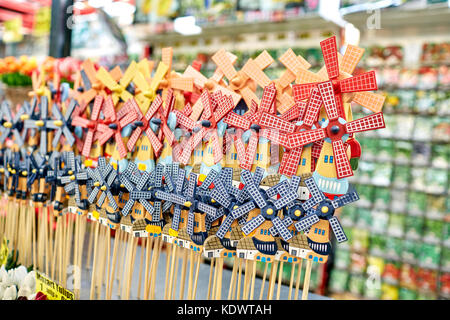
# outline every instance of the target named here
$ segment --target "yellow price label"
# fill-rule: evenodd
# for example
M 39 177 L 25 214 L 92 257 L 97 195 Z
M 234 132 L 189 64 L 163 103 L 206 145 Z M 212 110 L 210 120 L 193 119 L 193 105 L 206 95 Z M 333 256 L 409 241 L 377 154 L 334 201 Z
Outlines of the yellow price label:
M 51 16 L 51 8 L 49 7 L 40 7 L 42 8 L 38 9 L 35 15 L 35 22 L 34 26 L 33 33 L 36 36 L 41 36 L 46 35 L 50 32 Z
M 8 256 L 9 251 L 8 246 L 8 242 L 6 238 L 4 238 L 1 245 L 0 250 L 0 266 L 6 264 Z
M 45 294 L 48 300 L 74 300 L 74 294 L 70 291 L 51 280 L 38 272 L 36 272 L 36 293 L 41 292 Z

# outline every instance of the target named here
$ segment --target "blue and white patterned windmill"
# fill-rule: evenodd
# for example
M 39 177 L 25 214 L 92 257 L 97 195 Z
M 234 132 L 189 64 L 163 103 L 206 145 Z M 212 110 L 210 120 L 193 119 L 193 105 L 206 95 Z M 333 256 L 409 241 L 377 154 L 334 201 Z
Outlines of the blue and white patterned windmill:
M 153 205 L 149 201 L 152 197 L 151 192 L 146 190 L 146 187 L 149 181 L 150 177 L 150 173 L 148 171 L 144 171 L 141 175 L 139 171 L 138 177 L 136 177 L 136 173 L 132 173 L 128 171 L 124 171 L 120 176 L 121 183 L 125 186 L 129 193 L 129 198 L 125 204 L 122 210 L 122 215 L 126 216 L 129 214 L 136 202 L 139 202 L 150 215 L 152 215 L 152 220 L 159 221 L 160 217 L 159 212 L 157 217 L 153 215 L 156 211 Z M 134 174 L 134 177 L 130 176 Z
M 245 187 L 241 190 L 249 193 L 255 204 L 260 209 L 260 213 L 245 224 L 242 229 L 245 235 L 248 235 L 260 226 L 264 221 L 270 221 L 277 232 L 283 240 L 288 241 L 292 238 L 292 235 L 277 214 L 278 212 L 297 198 L 297 194 L 291 190 L 286 185 L 285 190 L 280 191 L 284 184 L 282 184 L 275 186 L 281 196 L 280 198 L 276 200 L 270 199 L 266 191 L 258 188 L 254 181 L 250 172 L 244 169 L 241 174 Z M 268 193 L 271 194 L 273 190 Z
M 86 184 L 89 177 L 86 169 L 82 168 L 81 163 L 81 159 L 75 156 L 73 152 L 68 152 L 67 155 L 68 163 L 67 167 L 68 171 L 68 175 L 61 177 L 61 183 L 65 184 L 64 189 L 67 194 L 74 192 L 76 204 L 79 209 L 83 210 L 88 210 L 88 203 L 87 199 L 81 199 L 80 185 Z
M 174 211 L 172 220 L 171 229 L 178 232 L 180 219 L 182 209 L 185 208 L 185 204 L 187 200 L 183 192 L 185 189 L 186 175 L 184 169 L 179 169 L 174 182 L 172 178 L 173 176 L 169 178 L 169 174 L 165 175 L 165 179 L 169 181 L 169 185 L 173 185 L 175 187 L 171 192 L 167 192 L 162 190 L 158 190 L 154 193 L 156 198 L 167 202 L 174 205 Z M 161 166 L 159 163 L 156 167 Z
M 66 143 L 71 146 L 75 143 L 75 138 L 72 132 L 71 120 L 72 114 L 76 108 L 77 104 L 76 100 L 72 99 L 70 102 L 64 115 L 62 113 L 56 103 L 53 104 L 52 111 L 53 116 L 55 120 L 49 123 L 48 127 L 55 130 L 55 134 L 52 142 L 52 146 L 56 149 L 60 141 L 61 136 L 64 135 Z
M 351 203 L 360 199 L 355 189 L 351 188 L 349 192 L 344 195 L 333 200 L 328 199 L 319 189 L 316 184 L 313 177 L 305 180 L 305 182 L 310 192 L 312 197 L 302 204 L 303 210 L 308 212 L 308 215 L 298 221 L 295 226 L 298 231 L 308 231 L 311 227 L 321 219 L 328 220 L 335 236 L 339 243 L 347 241 L 347 237 L 338 219 L 334 214 L 336 209 L 350 203 Z
M 27 155 L 27 159 L 28 163 L 29 173 L 27 176 L 27 188 L 31 190 L 33 189 L 31 187 L 36 180 L 38 181 L 38 186 L 40 183 L 40 179 L 47 177 L 47 171 L 49 170 L 49 166 L 47 162 L 46 158 L 42 157 L 39 153 L 34 154 L 32 153 Z M 46 193 L 40 193 L 38 189 L 36 194 L 32 194 L 32 198 L 34 202 L 46 202 Z
M 30 106 L 28 102 L 25 102 L 14 116 L 11 111 L 11 107 L 8 101 L 3 101 L 0 111 L 0 117 L 1 121 L 0 132 L 1 132 L 0 139 L 0 144 L 3 144 L 7 138 L 14 137 L 15 144 L 17 144 L 20 148 L 21 155 L 24 160 L 26 157 L 26 151 L 24 146 L 27 130 L 23 130 L 24 128 L 24 121 L 30 117 L 32 111 Z
M 51 119 L 48 114 L 48 98 L 42 95 L 40 103 L 40 114 L 38 120 L 32 119 L 26 119 L 24 125 L 26 129 L 37 129 L 40 133 L 40 137 L 39 150 L 42 156 L 47 155 L 47 133 L 52 129 L 51 126 L 54 120 Z
M 177 182 L 175 192 L 171 193 L 161 191 L 156 193 L 156 197 L 179 205 L 181 208 L 179 209 L 181 215 L 181 209 L 183 206 L 189 209 L 186 231 L 192 237 L 194 233 L 194 221 L 196 212 L 202 212 L 211 215 L 215 215 L 217 210 L 217 209 L 203 202 L 198 200 L 197 193 L 197 181 L 198 175 L 192 172 L 189 174 L 189 178 L 186 189 L 184 191 L 181 195 L 176 192 L 183 191 L 183 186 Z M 181 168 L 178 177 L 181 182 L 185 176 L 183 170 Z M 175 207 L 174 216 L 175 221 L 175 215 L 178 211 L 177 207 Z M 181 175 L 183 178 L 180 178 Z
M 101 191 L 101 194 L 96 203 L 98 207 L 102 206 L 107 197 L 109 202 L 110 207 L 114 210 L 118 210 L 118 205 L 115 200 L 111 191 L 111 187 L 118 175 L 116 170 L 114 170 L 111 164 L 106 162 L 105 157 L 99 157 L 98 162 L 98 166 L 93 170 L 87 170 L 88 174 L 92 175 L 92 178 L 94 182 L 94 187 L 89 195 L 88 199 L 89 203 L 93 204 L 97 198 L 98 195 Z
M 276 197 L 278 195 L 282 197 L 290 193 L 298 194 L 298 190 L 300 186 L 301 178 L 300 176 L 292 176 L 291 180 L 284 180 L 275 186 L 271 188 L 266 191 L 267 196 L 270 198 Z M 297 221 L 306 214 L 301 205 L 301 201 L 296 198 L 291 201 L 292 202 L 287 203 L 283 209 L 283 216 L 282 223 L 287 227 L 291 226 L 295 221 Z M 275 228 L 271 227 L 269 230 L 273 237 L 278 235 L 278 234 Z
M 56 190 L 59 185 L 61 185 L 60 178 L 65 174 L 65 170 L 62 169 L 61 164 L 63 160 L 60 153 L 54 150 L 50 155 L 48 162 L 48 169 L 47 174 L 45 177 L 45 181 L 50 187 L 50 192 L 48 198 L 49 201 L 53 202 L 55 199 Z

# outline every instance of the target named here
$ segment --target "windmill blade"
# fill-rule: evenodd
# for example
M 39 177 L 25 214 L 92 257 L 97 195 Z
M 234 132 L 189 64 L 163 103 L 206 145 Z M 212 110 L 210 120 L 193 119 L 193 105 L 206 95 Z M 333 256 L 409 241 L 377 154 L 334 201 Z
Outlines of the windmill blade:
M 365 73 L 364 73 L 348 78 L 344 79 L 339 82 L 341 92 L 344 93 L 357 92 L 378 90 L 376 78 L 375 71 L 370 71 Z
M 198 202 L 197 208 L 201 211 L 209 215 L 214 216 L 216 215 L 217 209 L 213 207 L 202 202 Z
M 357 192 L 355 191 L 351 192 L 349 192 L 346 194 L 332 201 L 331 201 L 334 208 L 338 208 L 348 204 L 356 201 L 359 200 L 359 196 Z
M 42 130 L 40 133 L 40 146 L 39 146 L 41 154 L 44 155 L 48 154 L 47 153 L 47 132 L 46 130 Z
M 279 194 L 282 189 L 285 189 L 289 188 L 288 182 L 287 180 L 283 180 L 276 185 L 271 187 L 265 191 L 266 195 L 270 198 L 275 196 L 275 195 Z
M 260 104 L 259 109 L 260 112 L 265 113 L 269 113 L 275 100 L 275 98 L 277 91 L 274 83 L 273 82 L 269 85 L 265 87 L 264 88 L 263 93 Z
M 328 220 L 330 224 L 337 241 L 340 243 L 347 241 L 348 239 L 337 217 L 334 216 L 328 219 Z
M 278 130 L 285 133 L 292 133 L 294 132 L 296 127 L 295 125 L 276 116 L 268 113 L 263 113 L 259 122 L 259 126 L 260 125 L 264 128 L 266 128 Z
M 100 190 L 98 187 L 95 187 L 90 194 L 88 198 L 89 203 L 93 204 L 96 199 L 98 194 Z
M 188 216 L 188 218 L 186 230 L 189 236 L 193 234 L 194 224 L 194 220 L 195 216 L 194 213 L 191 208 L 189 211 Z
M 336 37 L 334 36 L 320 42 L 321 47 L 326 68 L 329 79 L 336 79 L 339 75 L 339 67 L 337 46 L 336 41 Z
M 218 175 L 217 170 L 216 172 L 213 168 L 208 174 L 204 180 L 199 188 L 199 189 L 206 190 L 207 190 L 216 178 Z
M 181 207 L 177 205 L 176 205 L 174 209 L 174 212 L 172 222 L 172 226 L 171 226 L 173 230 L 178 231 L 180 218 L 181 214 Z
M 357 92 L 353 97 L 352 102 L 354 102 L 376 113 L 381 112 L 386 96 L 382 94 L 377 94 L 370 92 Z
M 253 201 L 249 201 L 241 205 L 237 208 L 231 211 L 231 214 L 234 219 L 238 219 L 240 218 L 252 210 L 255 209 L 255 205 Z
M 158 65 L 157 69 L 152 79 L 150 86 L 151 91 L 155 93 L 158 88 L 160 83 L 170 68 L 165 62 L 161 61 Z
M 243 233 L 246 235 L 248 235 L 258 227 L 265 221 L 265 218 L 260 214 L 258 215 L 247 222 L 246 223 L 242 228 Z
M 219 239 L 223 239 L 225 235 L 229 230 L 234 220 L 234 219 L 230 213 L 221 224 L 216 234 L 216 235 Z
M 161 202 L 159 201 L 155 201 L 153 206 L 154 210 L 152 214 L 152 221 L 157 222 L 155 221 L 160 221 L 161 217 Z M 165 202 L 165 204 L 172 204 L 169 202 Z
M 252 176 L 250 172 L 246 170 L 242 170 L 241 176 L 245 185 L 245 187 L 246 191 L 250 194 L 253 199 L 258 207 L 261 208 L 267 206 L 267 203 L 260 192 L 257 187 L 254 183 Z
M 107 195 L 107 192 L 102 192 L 100 196 L 97 201 L 97 205 L 101 207 L 106 199 Z
M 189 176 L 188 186 L 185 195 L 191 198 L 193 198 L 194 197 L 197 183 L 197 179 L 198 175 L 192 172 L 191 172 Z
M 283 194 L 285 195 L 281 194 L 281 198 L 275 201 L 274 204 L 275 208 L 279 210 L 293 202 L 298 197 L 297 193 L 294 192 L 290 190 Z
M 362 48 L 349 44 L 348 44 L 344 55 L 340 63 L 340 71 L 348 74 L 352 74 L 363 55 L 365 50 Z
M 272 220 L 272 223 L 276 230 L 278 234 L 282 237 L 284 241 L 288 241 L 293 237 L 285 225 L 280 219 L 278 216 L 274 216 Z
M 150 215 L 152 215 L 154 211 L 154 207 L 145 199 L 140 199 L 139 201 L 147 211 Z
M 75 188 L 75 182 L 71 182 L 67 184 L 64 187 L 65 192 L 68 193 L 72 192 Z M 61 179 L 62 183 L 66 182 L 68 181 L 66 180 L 63 182 Z M 70 179 L 68 180 L 69 182 L 70 180 Z
M 185 181 L 186 180 L 185 175 L 185 169 L 179 169 L 179 170 L 176 183 L 176 193 L 181 194 L 183 190 Z
M 311 93 L 311 95 L 307 103 L 306 109 L 306 113 L 303 120 L 304 124 L 310 127 L 315 123 L 317 119 L 319 114 L 320 108 L 322 105 L 322 96 L 318 88 L 314 88 Z
M 137 190 L 143 190 L 144 186 L 145 186 L 149 178 L 150 174 L 149 172 L 145 171 L 144 171 L 137 184 L 136 187 Z
M 284 146 L 293 149 L 294 149 L 311 143 L 325 138 L 326 137 L 325 130 L 322 128 L 318 128 L 320 129 L 309 130 L 297 132 L 287 135 L 287 146 Z
M 128 215 L 130 211 L 133 207 L 135 203 L 135 200 L 131 198 L 129 198 L 127 202 L 125 204 L 121 212 L 123 216 L 127 216 Z
M 237 73 L 226 51 L 222 48 L 211 57 L 213 61 L 223 73 L 228 80 L 230 80 L 234 78 L 237 74 Z
M 316 204 L 326 199 L 323 193 L 318 187 L 313 177 L 312 177 L 305 180 L 305 183 L 310 193 Z
M 230 126 L 243 129 L 243 130 L 247 130 L 250 128 L 251 122 L 251 121 L 233 112 L 229 112 L 224 118 L 224 122 Z
M 354 120 L 345 124 L 345 128 L 347 133 L 351 133 L 360 132 L 378 129 L 385 128 L 385 124 L 383 114 L 384 113 L 380 112 L 355 120 Z
M 256 167 L 253 176 L 253 181 L 255 185 L 255 186 L 259 187 L 260 184 L 262 179 L 263 179 L 265 171 L 262 167 Z
M 158 164 L 155 169 L 155 183 L 154 187 L 157 188 L 161 188 L 162 186 L 162 181 L 164 169 L 164 166 L 160 164 Z
M 110 205 L 113 209 L 115 212 L 118 208 L 118 206 L 111 192 L 109 191 L 106 192 L 106 193 L 108 200 L 109 205 Z
M 218 179 L 214 184 L 215 186 L 213 190 L 211 192 L 211 198 L 218 202 L 221 206 L 226 207 L 230 207 L 228 206 L 232 203 L 231 202 L 229 198 L 228 193 L 223 184 L 221 180 Z
M 340 179 L 351 176 L 353 175 L 353 171 L 350 164 L 345 148 L 341 139 L 332 142 L 333 153 L 335 158 L 335 164 L 337 176 L 338 179 Z
M 299 231 L 307 231 L 309 228 L 320 220 L 318 216 L 315 214 L 311 214 L 301 219 L 296 223 L 294 224 L 295 228 Z
M 333 90 L 333 85 L 331 81 L 326 81 L 328 82 L 318 83 L 317 87 L 321 95 L 322 99 L 327 115 L 328 119 L 331 121 L 337 119 L 339 116 L 339 111 L 337 107 L 334 89 Z

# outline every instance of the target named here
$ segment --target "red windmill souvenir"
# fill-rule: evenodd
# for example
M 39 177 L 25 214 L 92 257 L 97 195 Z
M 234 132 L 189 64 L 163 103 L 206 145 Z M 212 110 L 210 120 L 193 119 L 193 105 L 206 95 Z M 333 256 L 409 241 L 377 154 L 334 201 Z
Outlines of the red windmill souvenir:
M 353 172 L 344 147 L 344 142 L 348 137 L 349 134 L 383 128 L 385 127 L 384 119 L 382 112 L 376 113 L 353 121 L 347 122 L 339 116 L 337 99 L 331 82 L 325 82 L 317 85 L 317 89 L 313 91 L 313 96 L 309 99 L 315 101 L 320 96 L 326 111 L 328 119 L 322 123 L 322 127 L 318 129 L 296 132 L 288 135 L 287 139 L 287 143 L 290 149 L 294 149 L 324 138 L 326 142 L 330 142 L 332 145 L 335 162 L 337 178 L 340 179 L 347 177 L 352 176 Z M 317 104 L 319 102 L 312 102 Z
M 98 124 L 98 128 L 99 134 L 98 139 L 100 144 L 104 145 L 110 138 L 114 136 L 115 143 L 121 159 L 126 157 L 127 153 L 127 149 L 122 139 L 122 129 L 137 119 L 138 115 L 134 106 L 132 105 L 135 99 L 130 99 L 126 102 L 123 105 L 117 113 L 114 107 L 113 98 L 109 95 L 104 102 L 103 112 L 105 116 L 105 120 Z
M 93 108 L 89 120 L 79 115 L 74 116 L 72 120 L 72 125 L 81 127 L 85 129 L 88 129 L 81 153 L 83 156 L 88 157 L 90 156 L 91 148 L 94 141 L 98 139 L 98 134 L 99 134 L 98 130 L 99 118 L 100 112 L 104 102 L 104 97 L 100 95 L 97 95 L 94 100 Z
M 224 120 L 229 126 L 245 130 L 253 129 L 245 150 L 242 140 L 238 137 L 234 137 L 236 150 L 241 163 L 240 166 L 243 169 L 250 170 L 254 161 L 258 146 L 259 136 L 269 139 L 277 134 L 281 137 L 288 133 L 293 133 L 295 129 L 295 125 L 274 115 L 275 111 L 274 105 L 277 91 L 274 83 L 272 83 L 266 87 L 265 86 L 259 109 L 255 103 L 252 103 L 249 112 L 241 116 L 233 112 L 229 113 Z M 274 143 L 278 143 L 282 140 L 274 138 Z
M 203 112 L 200 121 L 200 125 L 198 125 L 191 130 L 195 133 L 187 140 L 185 147 L 180 155 L 179 160 L 182 164 L 187 164 L 193 151 L 208 133 L 212 134 L 211 138 L 212 138 L 214 161 L 216 163 L 220 161 L 223 155 L 217 131 L 217 125 L 234 107 L 232 96 L 223 96 L 220 90 L 211 95 L 206 89 L 202 94 L 200 98 L 203 108 Z M 187 120 L 182 118 L 179 120 Z M 177 122 L 179 122 L 178 117 L 177 118 Z
M 161 107 L 163 102 L 161 96 L 157 95 L 148 109 L 144 116 L 141 111 L 141 110 L 134 100 L 130 100 L 136 111 L 137 115 L 134 124 L 135 129 L 133 131 L 127 143 L 127 147 L 130 152 L 133 150 L 138 140 L 144 132 L 147 136 L 152 146 L 154 153 L 155 157 L 157 157 L 161 151 L 163 146 L 161 142 L 150 127 L 150 121 L 155 115 Z

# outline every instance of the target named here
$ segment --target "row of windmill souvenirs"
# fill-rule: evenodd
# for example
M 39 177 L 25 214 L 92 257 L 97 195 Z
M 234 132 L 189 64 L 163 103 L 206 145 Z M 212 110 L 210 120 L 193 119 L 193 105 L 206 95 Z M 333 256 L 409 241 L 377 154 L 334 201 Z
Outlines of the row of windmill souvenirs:
M 201 74 L 201 63 L 194 61 L 182 74 L 172 71 L 172 48 L 163 48 L 161 60 L 153 73 L 154 63 L 145 59 L 131 63 L 124 73 L 117 67 L 109 71 L 86 60 L 72 89 L 55 74 L 50 82 L 44 72 L 33 74 L 33 89 L 30 101 L 16 107 L 3 100 L 0 111 L 1 184 L 10 201 L 32 201 L 34 208 L 48 208 L 56 218 L 70 212 L 114 229 L 125 231 L 135 237 L 160 239 L 167 245 L 187 249 L 208 258 L 234 257 L 251 261 L 300 263 L 303 259 L 325 263 L 330 253 L 332 234 L 339 243 L 348 239 L 335 214 L 337 209 L 360 198 L 346 178 L 352 176 L 361 152 L 355 133 L 385 127 L 382 110 L 385 96 L 371 92 L 378 89 L 374 71 L 352 75 L 365 50 L 348 44 L 343 56 L 337 51 L 336 36 L 320 41 L 325 65 L 316 73 L 309 71 L 310 63 L 289 49 L 277 60 L 287 68 L 279 79 L 270 79 L 264 72 L 275 60 L 265 51 L 245 63 L 241 70 L 235 70 L 236 56 L 222 49 L 211 57 L 217 68 L 210 79 Z M 360 119 L 352 120 L 351 102 L 364 106 L 373 113 Z M 257 96 L 257 87 L 262 89 L 262 97 Z

